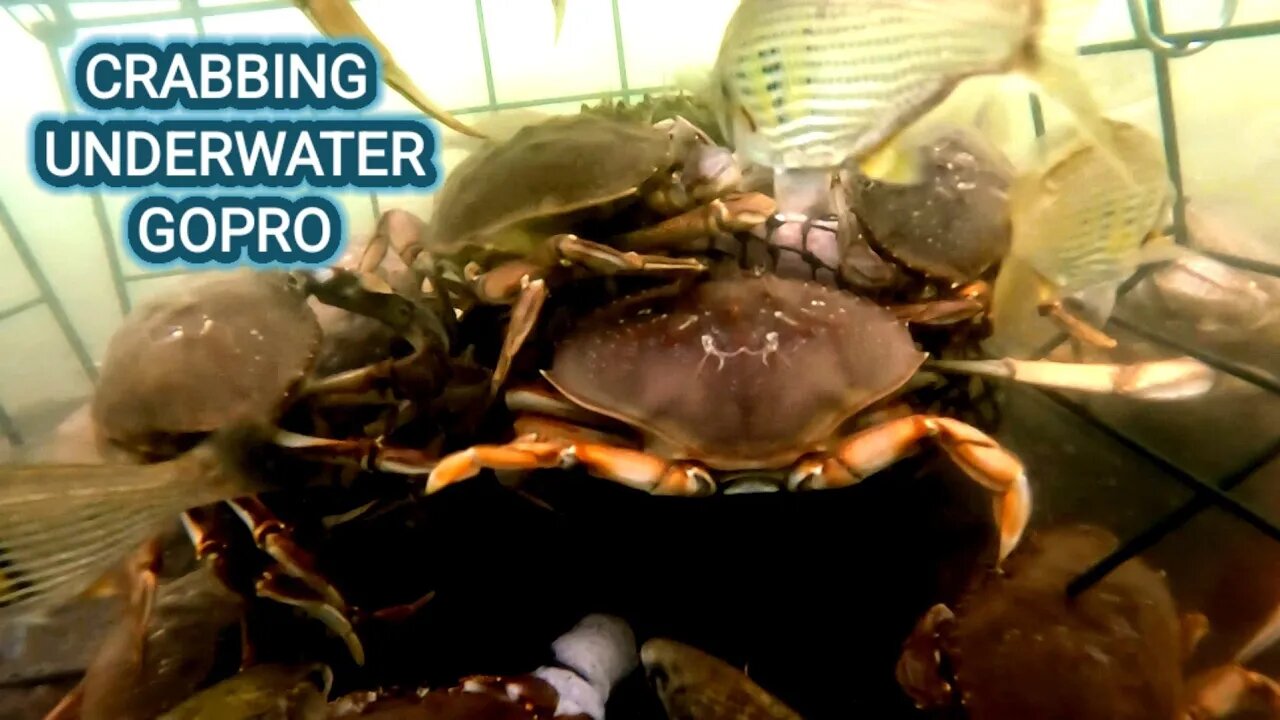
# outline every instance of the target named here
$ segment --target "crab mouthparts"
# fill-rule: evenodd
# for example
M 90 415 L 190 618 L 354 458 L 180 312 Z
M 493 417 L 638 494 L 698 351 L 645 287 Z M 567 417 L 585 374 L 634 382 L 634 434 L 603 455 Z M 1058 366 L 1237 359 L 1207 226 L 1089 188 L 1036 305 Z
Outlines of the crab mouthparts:
M 769 357 L 779 351 L 779 334 L 775 331 L 766 332 L 764 346 L 754 349 L 745 346 L 741 346 L 731 351 L 719 348 L 714 337 L 710 333 L 701 335 L 701 342 L 705 355 L 699 366 L 699 371 L 709 358 L 716 357 L 718 370 L 723 369 L 727 359 L 743 355 L 759 357 L 764 365 L 769 366 Z

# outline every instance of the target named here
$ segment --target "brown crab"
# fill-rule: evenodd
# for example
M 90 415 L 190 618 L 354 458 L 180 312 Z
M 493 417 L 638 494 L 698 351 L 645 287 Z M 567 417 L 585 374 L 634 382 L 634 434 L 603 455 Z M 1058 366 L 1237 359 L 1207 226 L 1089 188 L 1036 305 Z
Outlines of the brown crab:
M 1071 525 L 1034 534 L 1007 562 L 1002 573 L 984 574 L 952 610 L 941 604 L 929 610 L 906 643 L 896 671 L 900 684 L 920 707 L 964 706 L 965 717 L 975 720 L 1055 719 L 1088 720 L 1201 720 L 1226 717 L 1241 710 L 1258 710 L 1267 718 L 1280 718 L 1280 684 L 1237 665 L 1222 667 L 1184 682 L 1183 663 L 1208 627 L 1203 615 L 1179 616 L 1164 576 L 1140 560 L 1131 560 L 1073 600 L 1066 596 L 1068 582 L 1114 549 L 1118 541 L 1109 533 L 1096 527 Z
M 246 424 L 274 428 L 297 397 L 347 391 L 404 375 L 396 370 L 430 352 L 427 321 L 420 320 L 419 308 L 397 295 L 366 290 L 354 274 L 330 271 L 321 278 L 303 273 L 240 271 L 210 275 L 137 307 L 109 342 L 91 410 L 103 452 L 144 461 L 163 460 L 181 454 L 218 429 Z M 357 662 L 363 662 L 363 651 L 349 621 L 350 608 L 335 587 L 323 578 L 308 555 L 290 540 L 288 529 L 255 495 L 230 499 L 227 504 L 251 529 L 255 543 L 277 562 L 253 586 L 258 595 L 292 604 L 317 617 L 343 637 Z M 389 361 L 326 378 L 313 378 L 311 372 L 323 335 L 307 299 L 314 295 L 331 304 L 377 318 L 409 337 L 421 349 L 409 358 Z M 383 447 L 367 438 L 325 440 L 280 430 L 274 436 L 275 442 L 326 460 L 397 469 L 430 467 L 432 459 L 418 451 Z M 231 577 L 223 565 L 225 539 L 209 507 L 192 507 L 182 515 L 199 557 L 212 561 L 224 577 Z
M 554 117 L 525 127 L 503 143 L 490 143 L 470 155 L 452 171 L 436 197 L 432 219 L 420 243 L 406 252 L 412 265 L 420 252 L 463 300 L 513 305 L 506 340 L 492 380 L 496 390 L 507 376 L 511 360 L 535 326 L 557 268 L 576 268 L 598 274 L 690 275 L 706 270 L 701 259 L 649 253 L 682 247 L 711 233 L 728 233 L 758 226 L 774 211 L 773 201 L 763 194 L 735 192 L 740 175 L 729 150 L 715 146 L 701 130 L 679 117 L 649 124 L 586 113 Z M 641 209 L 661 222 L 636 229 L 593 240 L 574 235 L 585 225 Z
M 517 439 L 504 445 L 479 445 L 445 456 L 428 477 L 427 494 L 491 469 L 508 470 L 580 466 L 593 475 L 656 494 L 706 496 L 723 484 L 728 492 L 746 477 L 754 489 L 764 475 L 772 489 L 803 490 L 849 486 L 908 455 L 926 440 L 934 440 L 973 480 L 991 492 L 1001 536 L 1000 558 L 1015 546 L 1029 517 L 1030 492 L 1022 463 L 982 431 L 949 417 L 915 414 L 854 431 L 852 425 L 904 387 L 926 362 L 903 322 L 873 301 L 814 282 L 725 268 L 723 275 L 682 287 L 625 298 L 588 316 L 556 344 L 552 365 L 542 373 L 552 389 L 515 389 L 507 394 L 508 407 L 526 413 L 516 421 Z M 1065 366 L 1031 363 L 1017 365 L 1032 382 L 1061 386 L 1078 385 L 1077 372 L 1093 383 L 1111 377 L 1106 390 L 1140 395 L 1161 384 L 1170 368 L 1159 364 L 1130 368 L 1128 385 L 1115 385 L 1116 367 Z M 724 474 L 718 484 L 711 472 Z

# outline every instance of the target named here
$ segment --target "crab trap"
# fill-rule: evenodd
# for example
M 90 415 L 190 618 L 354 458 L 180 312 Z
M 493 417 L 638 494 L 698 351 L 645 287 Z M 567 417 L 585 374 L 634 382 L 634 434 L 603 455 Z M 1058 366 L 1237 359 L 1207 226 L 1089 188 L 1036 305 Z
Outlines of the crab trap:
M 667 635 L 718 652 L 808 717 L 917 717 L 893 680 L 893 660 L 916 619 L 939 598 L 955 598 L 990 540 L 989 501 L 942 458 L 926 452 L 886 479 L 834 493 L 743 495 L 695 505 L 644 496 L 587 479 L 535 478 L 536 502 L 499 484 L 470 487 L 434 507 L 400 506 L 363 528 L 302 536 L 333 558 L 333 575 L 354 586 L 380 586 L 395 577 L 432 576 L 439 592 L 429 611 L 398 628 L 371 629 L 368 667 L 336 667 L 340 683 L 390 685 L 471 672 L 508 672 L 537 662 L 548 641 L 586 612 L 612 612 L 628 619 L 641 639 Z M 1113 358 L 1124 362 L 1187 355 L 1217 371 L 1214 389 L 1195 401 L 1166 403 L 1039 389 L 996 380 L 965 387 L 965 407 L 993 420 L 993 436 L 1022 460 L 1033 483 L 1032 529 L 1082 522 L 1104 527 L 1120 539 L 1118 548 L 1072 578 L 1063 593 L 1076 598 L 1135 556 L 1165 571 L 1179 604 L 1206 614 L 1213 628 L 1194 660 L 1204 667 L 1229 661 L 1264 628 L 1280 626 L 1280 231 L 1270 200 L 1280 176 L 1274 151 L 1280 90 L 1249 79 L 1280 56 L 1280 4 L 1261 0 L 1104 0 L 1079 52 L 1104 107 L 1159 135 L 1175 194 L 1168 235 L 1246 281 L 1269 302 L 1269 319 L 1237 313 L 1211 323 L 1195 319 L 1214 281 L 1171 262 L 1145 266 L 1123 285 L 1105 331 L 1119 342 Z M 733 0 L 691 4 L 674 0 L 570 0 L 563 36 L 552 42 L 551 11 L 540 0 L 361 0 L 355 5 L 418 83 L 465 121 L 576 112 L 583 103 L 634 101 L 673 90 L 681 67 L 710 60 Z M 124 254 L 118 219 L 130 198 L 96 190 L 73 196 L 40 190 L 12 151 L 0 184 L 0 460 L 26 461 L 93 392 L 107 342 L 133 307 L 188 280 L 189 271 L 147 271 Z M 10 151 L 36 114 L 77 111 L 66 79 L 72 51 L 87 38 L 150 35 L 315 36 L 308 19 L 288 0 L 65 0 L 46 2 L 0 0 L 0 58 L 9 70 L 0 86 Z M 86 627 L 49 641 L 36 662 L 19 650 L 23 638 L 0 637 L 0 694 L 78 679 L 89 655 L 74 642 L 103 620 L 88 618 Z M 431 198 L 349 193 L 339 196 L 353 235 L 369 234 L 388 208 L 430 211 Z M 609 717 L 662 717 L 640 678 L 618 687 Z M 1030 94 L 1023 131 L 1038 136 L 1053 131 L 1052 111 Z M 1254 643 L 1246 660 L 1259 672 L 1280 677 L 1280 648 Z M 1091 359 L 1064 334 L 1038 350 L 1037 358 Z M 445 177 L 474 147 L 443 132 Z M 414 657 L 397 645 L 398 632 L 425 639 Z M 425 586 L 408 581 L 391 599 L 416 597 Z M 409 105 L 389 96 L 388 108 L 403 113 Z

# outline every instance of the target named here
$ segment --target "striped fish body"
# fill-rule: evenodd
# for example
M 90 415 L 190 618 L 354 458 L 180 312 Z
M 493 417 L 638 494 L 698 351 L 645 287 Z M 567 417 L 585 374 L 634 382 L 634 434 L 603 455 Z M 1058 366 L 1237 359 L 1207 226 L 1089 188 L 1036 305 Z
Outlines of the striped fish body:
M 1097 146 L 1082 140 L 1067 146 L 1061 154 L 1051 158 L 1043 171 L 1020 179 L 1011 190 L 1010 198 L 1013 232 L 1011 254 L 1022 259 L 1065 296 L 1102 284 L 1120 282 L 1132 275 L 1143 260 L 1143 246 L 1149 235 L 1158 230 L 1170 200 L 1170 182 L 1161 142 L 1144 130 L 1124 123 L 1107 120 L 1113 131 L 1114 143 L 1135 181 L 1129 184 L 1108 164 Z
M 1042 18 L 1039 0 L 742 0 L 724 35 L 716 66 L 723 104 L 721 121 L 737 148 L 750 161 L 777 169 L 832 168 L 851 158 L 860 160 L 874 154 L 946 97 L 963 78 L 1012 71 L 1038 30 Z

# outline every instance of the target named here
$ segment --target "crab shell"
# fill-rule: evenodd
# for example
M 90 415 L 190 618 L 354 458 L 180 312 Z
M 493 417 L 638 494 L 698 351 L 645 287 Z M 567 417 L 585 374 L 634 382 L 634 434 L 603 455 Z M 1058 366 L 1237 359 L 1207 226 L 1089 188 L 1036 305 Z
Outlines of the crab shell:
M 593 314 L 561 340 L 547 378 L 571 402 L 644 431 L 648 449 L 672 460 L 695 460 L 722 471 L 786 467 L 804 454 L 823 449 L 847 419 L 903 386 L 924 361 L 905 326 L 885 309 L 865 299 L 811 282 L 769 275 L 743 276 L 704 281 L 671 301 L 637 305 L 624 302 Z
M 1037 534 L 1006 562 L 1004 577 L 990 575 L 957 606 L 955 623 L 940 638 L 971 720 L 1034 718 L 1041 720 L 1162 720 L 1175 718 L 1183 689 L 1183 637 L 1179 615 L 1164 576 L 1138 559 L 1127 562 L 1094 587 L 1070 601 L 1064 592 L 1068 582 L 1116 547 L 1116 539 L 1103 529 L 1082 526 L 1056 529 Z
M 674 153 L 669 133 L 648 125 L 587 114 L 554 117 L 522 129 L 505 142 L 488 145 L 469 156 L 452 171 L 436 198 L 432 222 L 427 234 L 426 247 L 432 254 L 447 254 L 477 246 L 524 254 L 536 236 L 523 232 L 530 223 L 638 196 L 642 185 L 673 165 Z
M 975 280 L 1008 253 L 1012 236 L 1008 192 L 1015 170 L 999 150 L 974 133 L 959 127 L 946 127 L 932 133 L 917 146 L 921 180 L 914 184 L 894 184 L 872 180 L 854 171 L 847 184 L 851 208 L 871 236 L 876 248 L 912 270 L 956 285 Z
M 240 420 L 275 420 L 291 391 L 312 366 L 322 333 L 302 289 L 288 274 L 246 270 L 214 274 L 136 307 L 109 341 L 92 410 L 101 440 L 134 452 L 173 454 L 173 442 L 184 436 L 204 434 Z

